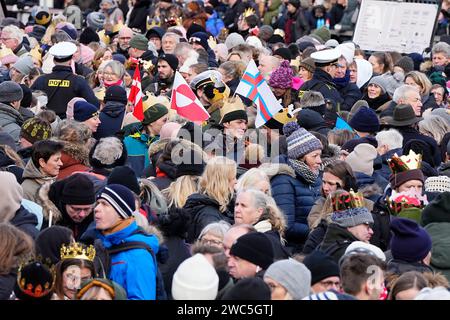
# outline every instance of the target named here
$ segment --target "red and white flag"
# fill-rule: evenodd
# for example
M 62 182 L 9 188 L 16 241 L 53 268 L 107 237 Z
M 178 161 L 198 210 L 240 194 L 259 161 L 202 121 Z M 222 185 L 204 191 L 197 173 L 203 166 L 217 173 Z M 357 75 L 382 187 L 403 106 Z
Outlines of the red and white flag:
M 171 108 L 177 111 L 179 115 L 195 123 L 200 124 L 210 118 L 210 116 L 206 109 L 205 109 L 192 90 L 178 71 L 177 73 L 176 71 L 173 85 L 171 99 Z
M 142 99 L 143 95 L 142 93 L 141 82 L 140 72 L 139 67 L 139 63 L 136 63 L 136 68 L 134 73 L 132 82 L 131 89 L 128 99 L 132 106 L 132 112 L 135 117 L 141 121 L 144 119 L 144 115 Z

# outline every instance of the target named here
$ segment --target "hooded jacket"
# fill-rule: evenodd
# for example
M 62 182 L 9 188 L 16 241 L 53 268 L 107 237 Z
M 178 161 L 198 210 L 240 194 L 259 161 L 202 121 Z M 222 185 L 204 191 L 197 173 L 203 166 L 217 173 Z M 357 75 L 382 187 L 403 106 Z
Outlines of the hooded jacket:
M 132 249 L 124 251 L 111 255 L 111 264 L 110 279 L 120 285 L 125 289 L 129 300 L 155 300 L 156 296 L 156 282 L 157 266 L 156 262 L 150 253 L 146 249 L 141 248 L 137 249 Z M 130 225 L 114 233 L 105 235 L 97 229 L 97 236 L 101 241 L 106 249 L 125 242 L 136 241 L 145 242 L 153 251 L 156 256 L 159 250 L 159 246 L 157 237 L 153 235 L 147 235 L 135 233 L 139 228 L 134 220 Z
M 61 153 L 61 160 L 63 164 L 61 168 L 57 177 L 57 180 L 61 180 L 69 176 L 75 172 L 82 172 L 87 171 L 90 169 L 88 165 L 89 159 L 88 155 L 89 151 L 82 145 L 77 144 L 65 141 L 63 141 L 64 145 L 64 148 Z
M 33 161 L 30 159 L 27 164 L 24 171 L 23 176 L 22 189 L 23 187 L 23 196 L 24 198 L 39 204 L 39 199 L 38 192 L 41 187 L 46 183 L 53 183 L 56 179 L 56 177 L 52 177 L 48 176 L 43 173 L 35 166 Z
M 271 183 L 272 195 L 277 204 L 285 215 L 287 220 L 286 239 L 288 242 L 288 246 L 298 246 L 303 244 L 306 239 L 309 232 L 307 217 L 312 207 L 317 199 L 320 195 L 321 179 L 319 176 L 314 184 L 308 184 L 304 178 L 296 173 L 293 168 L 288 165 L 286 156 L 280 156 L 279 161 L 279 166 L 276 174 L 271 179 Z
M 329 224 L 322 243 L 320 245 L 320 250 L 326 253 L 331 256 L 336 263 L 338 263 L 340 258 L 344 255 L 347 247 L 353 242 L 359 240 L 345 228 L 341 227 L 334 223 Z
M 19 112 L 19 111 L 14 108 L 10 105 L 5 103 L 0 103 L 0 126 L 4 132 L 9 133 L 18 146 L 20 135 L 21 127 L 23 123 L 23 118 Z
M 115 101 L 108 101 L 103 108 L 100 113 L 99 118 L 101 122 L 94 135 L 97 140 L 98 140 L 104 137 L 113 136 L 120 131 L 125 113 L 125 106 L 123 103 Z
M 188 216 L 190 216 L 190 221 L 188 230 L 187 241 L 188 243 L 192 243 L 199 238 L 198 237 L 205 226 L 211 223 L 223 220 L 233 225 L 233 214 L 227 210 L 225 213 L 221 213 L 219 203 L 205 194 L 197 193 L 189 196 L 183 209 Z

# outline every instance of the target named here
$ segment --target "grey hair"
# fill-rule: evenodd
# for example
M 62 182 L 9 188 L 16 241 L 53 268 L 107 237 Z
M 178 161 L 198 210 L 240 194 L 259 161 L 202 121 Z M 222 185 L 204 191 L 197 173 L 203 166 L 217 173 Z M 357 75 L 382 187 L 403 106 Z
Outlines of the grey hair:
M 12 25 L 8 25 L 10 26 L 7 26 L 2 29 L 2 33 L 4 32 L 8 34 L 9 34 L 10 37 L 16 39 L 20 44 L 23 40 L 24 34 L 24 32 L 16 26 Z
M 227 222 L 222 220 L 217 222 L 211 223 L 205 226 L 202 230 L 198 238 L 199 239 L 201 239 L 205 234 L 210 233 L 222 239 L 223 239 L 226 233 L 231 227 L 231 225 Z
M 437 42 L 432 48 L 432 54 L 440 53 L 444 53 L 447 58 L 450 56 L 450 45 L 445 42 Z
M 198 59 L 199 54 L 195 51 L 189 43 L 185 42 L 178 42 L 176 46 L 173 54 L 177 57 L 182 57 L 185 59 L 192 57 L 196 59 Z
M 403 144 L 403 137 L 398 130 L 392 129 L 387 130 L 381 131 L 376 134 L 376 139 L 379 146 L 382 145 L 387 145 L 389 148 L 389 150 L 397 149 L 398 148 L 402 148 Z
M 239 191 L 242 189 L 247 189 L 251 188 L 255 189 L 254 185 L 258 182 L 264 180 L 268 182 L 270 187 L 270 180 L 268 176 L 264 170 L 257 168 L 252 168 L 246 172 L 238 179 L 237 184 L 237 190 Z M 269 192 L 271 191 L 269 188 Z
M 400 100 L 404 100 L 407 99 L 408 94 L 413 91 L 415 92 L 419 92 L 419 90 L 417 88 L 410 85 L 401 85 L 401 86 L 397 88 L 394 92 L 393 97 L 393 101 L 398 104 Z
M 181 42 L 180 41 L 180 37 L 181 39 L 180 35 L 177 34 L 173 32 L 167 32 L 163 35 L 162 40 L 162 41 L 166 38 L 171 37 L 175 38 L 177 43 Z
M 101 138 L 99 142 L 96 147 L 92 156 L 95 159 L 99 160 L 102 164 L 107 165 L 111 165 L 115 161 L 121 157 L 123 152 L 123 145 L 119 139 L 115 137 L 108 137 L 104 138 Z
M 440 116 L 436 115 L 431 115 L 424 118 L 423 120 L 419 122 L 419 129 L 420 133 L 424 134 L 424 135 L 432 137 L 438 144 L 441 144 L 443 138 L 446 133 L 450 132 L 450 126 L 446 120 Z
M 103 70 L 104 70 L 108 67 L 110 67 L 111 68 L 113 73 L 119 76 L 120 79 L 122 79 L 126 72 L 124 66 L 119 62 L 114 60 L 110 60 L 112 61 L 107 62 L 104 67 Z

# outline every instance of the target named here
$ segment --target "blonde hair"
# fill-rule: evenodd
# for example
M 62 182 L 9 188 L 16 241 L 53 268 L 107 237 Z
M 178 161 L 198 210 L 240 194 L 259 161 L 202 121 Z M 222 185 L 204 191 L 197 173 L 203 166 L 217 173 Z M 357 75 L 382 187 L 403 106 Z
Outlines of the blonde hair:
M 257 168 L 252 168 L 246 172 L 238 179 L 236 187 L 237 190 L 255 188 L 255 186 L 258 182 L 263 181 L 267 181 L 269 185 L 269 195 L 271 195 L 270 182 L 270 180 L 268 176 L 264 170 Z
M 9 146 L 7 145 L 0 145 L 0 149 L 2 149 L 7 157 L 14 161 L 15 165 L 21 168 L 24 168 L 25 166 L 24 162 L 20 156 L 18 155 L 16 151 Z
M 258 221 L 265 220 L 269 220 L 273 230 L 277 230 L 281 237 L 283 236 L 286 228 L 286 221 L 284 216 L 281 211 L 278 207 L 275 201 L 272 197 L 268 196 L 260 190 L 252 189 L 243 189 L 238 192 L 238 194 L 249 193 L 251 198 L 253 202 L 253 207 L 256 209 L 263 209 L 263 212 L 260 217 Z
M 446 133 L 450 132 L 450 126 L 447 121 L 443 118 L 439 116 L 435 115 L 431 115 L 426 117 L 421 121 L 419 123 L 419 129 L 420 133 L 424 134 L 424 135 L 432 137 L 438 144 L 441 144 L 443 138 Z
M 198 177 L 189 175 L 183 175 L 171 183 L 168 188 L 164 189 L 163 193 L 166 198 L 168 203 L 168 207 L 174 206 L 178 208 L 182 208 L 185 204 L 189 196 L 193 194 L 198 192 L 199 188 L 198 183 Z
M 233 187 L 230 187 L 230 179 L 235 178 L 237 173 L 237 166 L 236 162 L 228 158 L 219 156 L 220 157 L 215 157 L 209 160 L 206 166 L 203 174 L 200 178 L 199 183 L 200 188 L 199 189 L 200 193 L 204 194 L 214 199 L 219 203 L 221 212 L 225 212 L 234 192 Z
M 430 92 L 432 85 L 431 81 L 430 81 L 424 73 L 417 71 L 411 71 L 405 75 L 405 80 L 409 77 L 418 85 L 421 87 L 420 94 L 423 95 L 428 95 Z

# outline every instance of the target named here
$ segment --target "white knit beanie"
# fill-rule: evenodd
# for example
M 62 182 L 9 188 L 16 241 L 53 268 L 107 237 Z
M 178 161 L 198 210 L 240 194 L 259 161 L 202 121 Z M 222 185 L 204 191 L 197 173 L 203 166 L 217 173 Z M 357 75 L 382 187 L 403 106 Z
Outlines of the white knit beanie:
M 172 285 L 172 295 L 175 300 L 214 300 L 216 297 L 218 292 L 219 278 L 214 268 L 202 254 L 197 254 L 182 262 L 174 274 Z
M 371 145 L 366 143 L 362 143 L 357 145 L 354 149 L 347 157 L 345 160 L 350 166 L 354 172 L 360 172 L 365 174 L 372 177 L 374 171 L 373 166 L 373 162 L 377 156 L 377 150 Z

